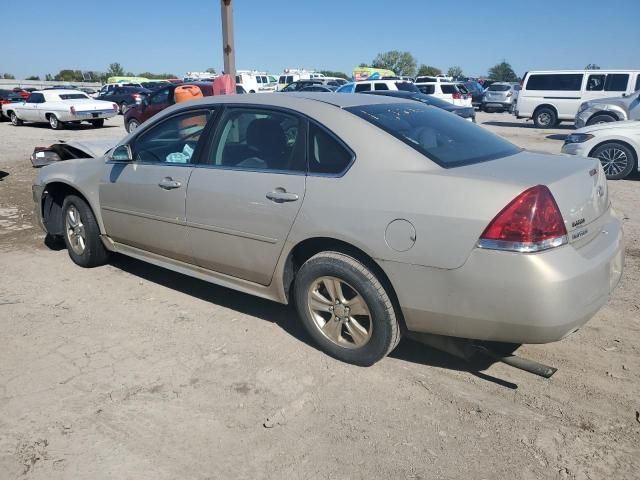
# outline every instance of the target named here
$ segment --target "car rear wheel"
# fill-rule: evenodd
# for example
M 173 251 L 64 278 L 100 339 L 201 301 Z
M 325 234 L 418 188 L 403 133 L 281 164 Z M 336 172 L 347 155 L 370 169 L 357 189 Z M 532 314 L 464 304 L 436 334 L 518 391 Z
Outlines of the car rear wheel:
M 138 120 L 134 119 L 132 119 L 127 123 L 126 128 L 127 132 L 130 133 L 137 129 L 138 128 L 140 124 Z
M 23 121 L 22 120 L 18 118 L 15 112 L 11 112 L 10 117 L 10 118 L 12 125 L 17 126 L 21 126 L 23 125 Z
M 609 115 L 608 115 L 599 114 L 594 116 L 589 119 L 586 125 L 589 126 L 599 124 L 607 123 L 616 121 L 616 119 L 615 119 Z
M 625 178 L 632 172 L 635 167 L 637 160 L 633 151 L 626 145 L 616 142 L 608 142 L 599 146 L 591 152 L 590 156 L 599 159 L 607 178 L 611 180 L 617 180 Z
M 94 215 L 88 204 L 82 199 L 74 195 L 70 195 L 65 198 L 62 209 L 63 215 L 63 234 L 65 243 L 70 257 L 77 265 L 87 268 L 93 267 L 105 264 L 108 259 L 108 252 L 105 248 L 100 238 L 100 231 Z
M 129 107 L 125 102 L 122 102 L 119 107 L 120 113 L 124 115 L 127 111 L 128 111 Z
M 533 120 L 536 128 L 541 128 L 541 129 L 554 127 L 558 122 L 556 113 L 552 108 L 544 107 L 537 110 L 534 115 Z
M 100 128 L 104 126 L 104 119 L 99 119 L 95 120 L 92 120 L 90 121 L 91 125 L 95 128 Z
M 297 273 L 294 286 L 294 297 L 297 310 L 306 329 L 322 350 L 335 358 L 353 364 L 366 366 L 371 365 L 383 358 L 396 347 L 400 339 L 400 329 L 393 305 L 384 287 L 372 272 L 358 260 L 339 252 L 322 252 L 312 257 L 304 263 Z
M 58 130 L 63 128 L 63 123 L 59 120 L 55 114 L 50 114 L 48 118 L 51 129 Z

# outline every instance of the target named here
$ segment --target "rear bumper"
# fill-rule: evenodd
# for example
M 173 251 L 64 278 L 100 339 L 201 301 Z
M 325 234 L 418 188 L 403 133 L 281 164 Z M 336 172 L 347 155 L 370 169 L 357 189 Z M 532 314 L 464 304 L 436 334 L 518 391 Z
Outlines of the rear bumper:
M 511 109 L 513 105 L 513 103 L 512 102 L 492 101 L 487 101 L 483 100 L 482 103 L 482 107 L 485 108 L 487 107 L 492 108 L 496 108 Z
M 380 262 L 395 288 L 408 329 L 412 331 L 483 340 L 519 343 L 546 343 L 559 340 L 582 326 L 605 304 L 621 277 L 624 257 L 622 224 L 619 219 L 608 213 L 600 232 L 592 241 L 578 249 L 571 244 L 536 254 L 525 254 L 475 249 L 462 267 L 452 270 L 437 269 L 393 262 Z
M 96 111 L 78 111 L 74 114 L 69 113 L 60 116 L 58 120 L 66 122 L 75 121 L 87 121 L 92 120 L 107 119 L 116 116 L 117 112 L 111 109 L 110 110 Z

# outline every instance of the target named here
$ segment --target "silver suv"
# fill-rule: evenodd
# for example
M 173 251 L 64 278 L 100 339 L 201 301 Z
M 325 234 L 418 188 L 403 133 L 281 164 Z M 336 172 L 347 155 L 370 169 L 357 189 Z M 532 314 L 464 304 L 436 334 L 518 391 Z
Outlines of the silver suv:
M 576 129 L 597 124 L 617 121 L 634 120 L 640 120 L 640 90 L 632 95 L 612 98 L 603 98 L 582 103 L 575 117 L 575 125 Z
M 490 113 L 496 111 L 504 111 L 513 112 L 516 104 L 518 93 L 521 88 L 519 84 L 515 84 L 504 82 L 497 82 L 490 85 L 485 92 L 481 104 L 481 110 Z

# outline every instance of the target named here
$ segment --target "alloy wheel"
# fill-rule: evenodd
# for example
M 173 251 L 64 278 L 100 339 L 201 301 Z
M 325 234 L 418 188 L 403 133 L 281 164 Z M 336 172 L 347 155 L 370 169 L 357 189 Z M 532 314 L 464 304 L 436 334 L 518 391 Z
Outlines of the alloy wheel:
M 363 347 L 371 339 L 373 324 L 369 308 L 365 300 L 359 292 L 345 281 L 335 277 L 324 276 L 317 279 L 310 286 L 307 295 L 307 306 L 316 327 L 325 337 L 338 346 L 351 349 Z
M 66 212 L 65 221 L 65 230 L 68 242 L 74 252 L 79 255 L 83 254 L 86 247 L 86 235 L 84 226 L 78 210 L 75 205 L 70 205 Z
M 627 153 L 620 149 L 615 147 L 611 147 L 599 153 L 599 158 L 606 175 L 609 176 L 617 175 L 626 169 L 629 161 Z

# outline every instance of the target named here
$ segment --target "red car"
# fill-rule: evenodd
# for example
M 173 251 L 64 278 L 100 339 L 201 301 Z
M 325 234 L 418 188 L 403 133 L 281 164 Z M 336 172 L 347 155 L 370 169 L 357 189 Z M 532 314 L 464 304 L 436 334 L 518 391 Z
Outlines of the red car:
M 10 90 L 5 90 L 0 90 L 0 120 L 4 120 L 4 118 L 1 109 L 1 105 L 5 104 L 23 101 L 23 98 L 19 94 L 15 92 Z
M 213 82 L 189 82 L 188 84 L 176 85 L 171 85 L 162 88 L 145 97 L 140 104 L 133 106 L 127 110 L 124 116 L 124 124 L 127 132 L 133 131 L 142 123 L 154 115 L 168 107 L 175 104 L 175 87 L 193 85 L 199 87 L 202 92 L 203 96 L 213 96 Z
M 13 92 L 17 94 L 22 98 L 25 99 L 29 97 L 30 93 L 29 91 L 17 87 L 13 89 Z

